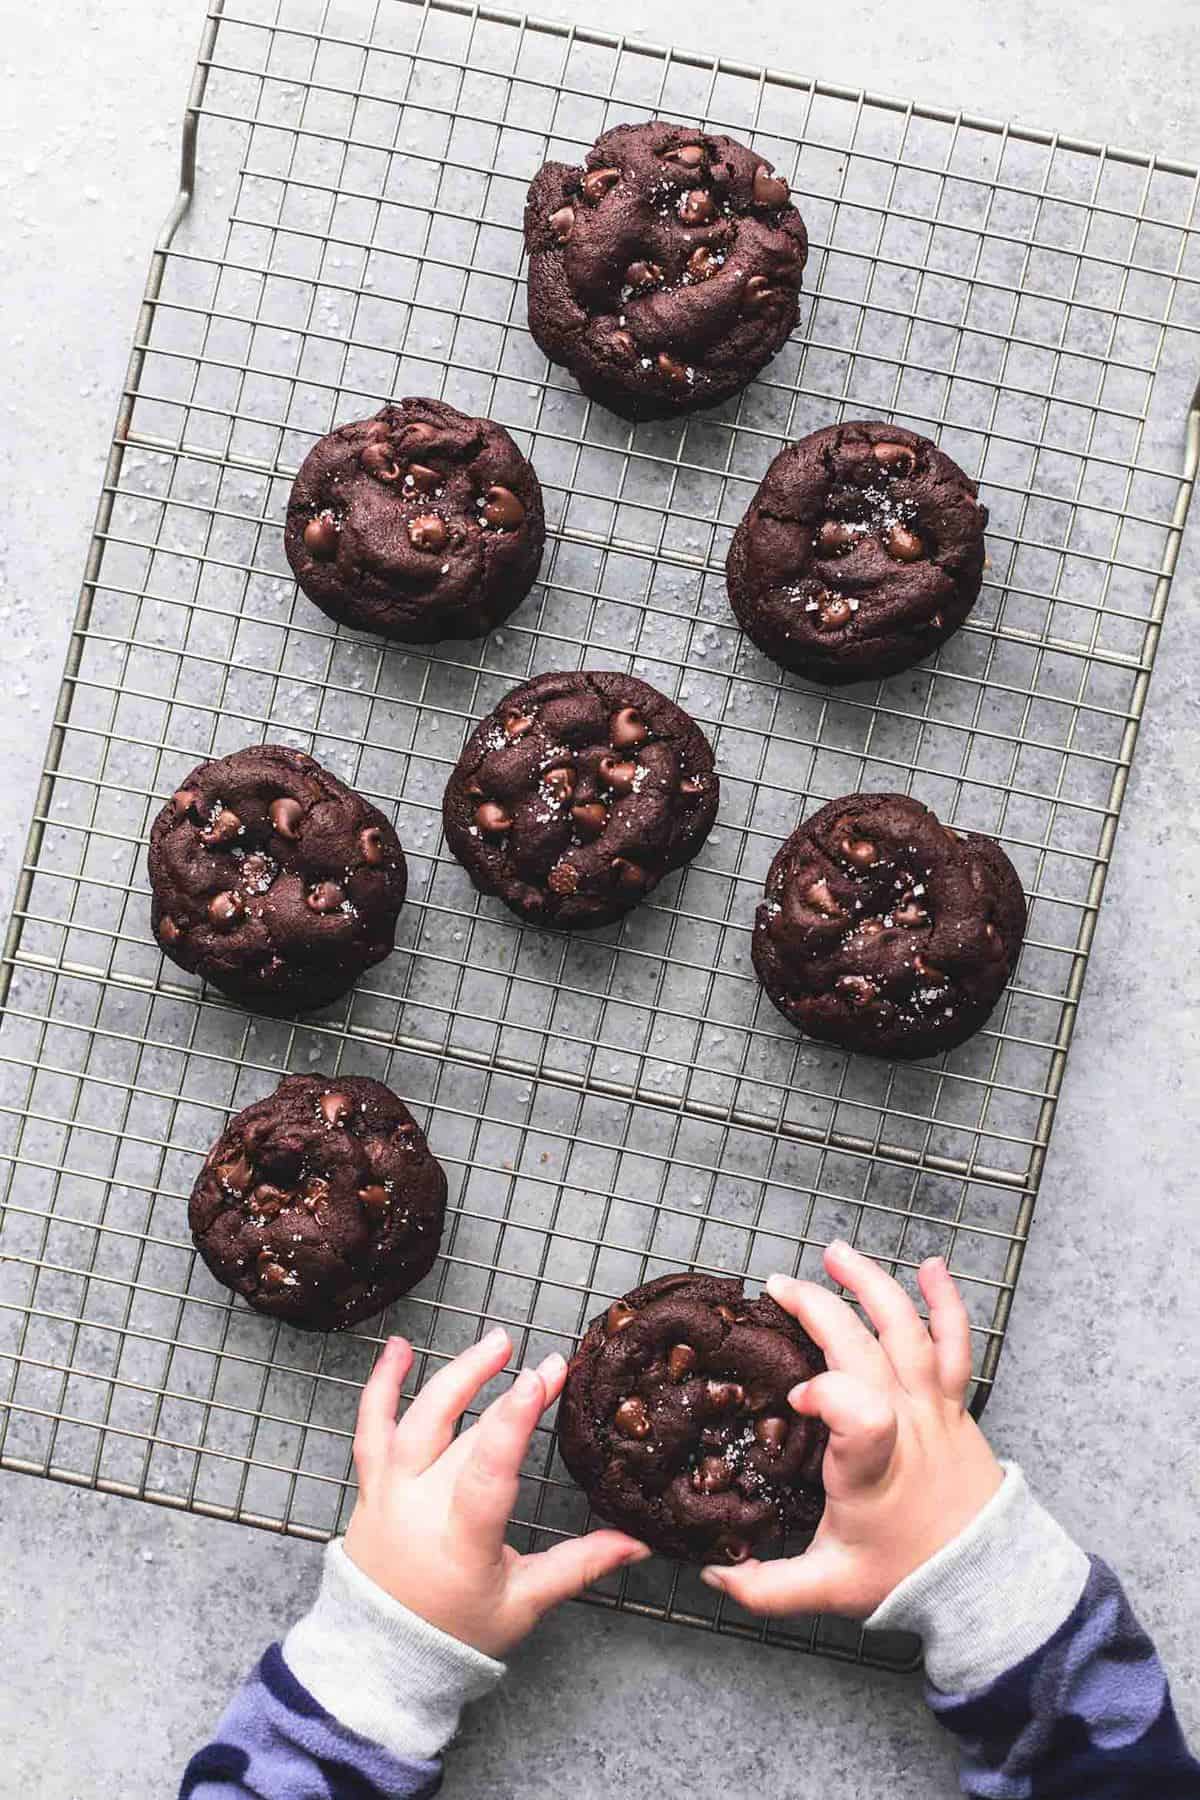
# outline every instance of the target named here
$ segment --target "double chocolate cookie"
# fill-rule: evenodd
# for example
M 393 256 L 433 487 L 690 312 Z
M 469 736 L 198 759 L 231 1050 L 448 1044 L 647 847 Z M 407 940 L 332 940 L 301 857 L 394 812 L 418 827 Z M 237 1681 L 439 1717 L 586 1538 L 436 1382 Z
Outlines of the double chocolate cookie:
M 267 1011 L 291 1011 L 325 1005 L 343 994 L 367 968 L 389 955 L 406 889 L 406 864 L 395 830 L 382 813 L 305 754 L 284 746 L 260 744 L 194 768 L 160 812 L 150 834 L 151 927 L 164 954 L 243 1003 Z
M 726 566 L 731 605 L 743 630 L 774 662 L 818 682 L 836 684 L 888 675 L 928 657 L 961 626 L 979 595 L 985 558 L 983 535 L 988 516 L 973 483 L 953 461 L 925 438 L 897 426 L 874 422 L 829 426 L 784 449 L 773 461 L 732 540 Z
M 529 257 L 529 328 L 550 361 L 567 366 L 585 394 L 630 420 L 663 417 L 715 404 L 744 387 L 782 347 L 797 321 L 799 290 L 808 247 L 804 223 L 790 199 L 788 186 L 757 153 L 731 138 L 659 121 L 618 126 L 599 137 L 582 166 L 544 164 L 530 187 L 525 214 L 525 239 Z
M 710 745 L 694 720 L 657 690 L 630 675 L 587 671 L 545 674 L 516 689 L 474 730 L 446 787 L 443 812 L 447 843 L 481 892 L 497 895 L 523 919 L 566 928 L 590 928 L 610 923 L 634 908 L 665 874 L 693 858 L 717 816 L 719 786 Z
M 386 1086 L 368 1077 L 287 1076 L 273 1094 L 238 1113 L 210 1151 L 189 1201 L 189 1222 L 197 1248 L 215 1278 L 247 1300 L 254 1309 L 300 1327 L 323 1331 L 342 1330 L 386 1307 L 422 1279 L 435 1261 L 443 1226 L 447 1181 L 409 1110 Z
M 931 1055 L 961 1044 L 985 1023 L 1015 967 L 1026 922 L 1026 902 L 1019 878 L 1004 851 L 987 836 L 953 831 L 911 797 L 895 794 L 855 794 L 833 801 L 807 820 L 786 840 L 772 863 L 755 923 L 751 953 L 759 979 L 776 1008 L 810 1037 L 881 1056 L 907 1058 Z
M 826 1367 L 820 1351 L 800 1326 L 767 1296 L 746 1300 L 741 1279 L 674 1273 L 639 1287 L 592 1320 L 570 1366 L 558 1413 L 559 1448 L 564 1462 L 598 1514 L 668 1556 L 696 1562 L 738 1562 L 776 1544 L 789 1532 L 812 1536 L 824 1507 L 821 1468 L 827 1433 L 819 1422 L 795 1414 L 787 1403 L 788 1390 Z
M 543 501 L 536 473 L 503 427 L 487 419 L 473 419 L 433 399 L 407 398 L 386 406 L 372 419 L 341 426 L 315 444 L 302 465 L 290 495 L 285 530 L 285 552 L 301 589 L 329 616 L 348 625 L 408 643 L 481 636 L 506 618 L 527 595 L 536 577 L 544 548 Z

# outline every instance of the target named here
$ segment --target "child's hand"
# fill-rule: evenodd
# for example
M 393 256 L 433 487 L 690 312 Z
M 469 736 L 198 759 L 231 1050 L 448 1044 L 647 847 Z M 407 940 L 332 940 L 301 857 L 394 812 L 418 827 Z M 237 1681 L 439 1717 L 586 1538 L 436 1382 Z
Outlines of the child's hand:
M 825 1352 L 829 1370 L 793 1389 L 788 1399 L 798 1413 L 819 1416 L 831 1430 L 822 1468 L 828 1504 L 808 1552 L 792 1559 L 707 1568 L 702 1578 L 753 1611 L 769 1614 L 824 1611 L 862 1619 L 870 1615 L 904 1578 L 954 1538 L 979 1513 L 1001 1484 L 1004 1473 L 964 1403 L 971 1370 L 968 1315 L 942 1259 L 924 1262 L 918 1280 L 930 1313 L 928 1329 L 902 1287 L 875 1264 L 842 1242 L 827 1248 L 824 1264 L 832 1277 L 858 1298 L 879 1334 L 874 1338 L 847 1303 L 816 1284 L 775 1274 L 766 1285 L 773 1299 L 802 1323 Z
M 521 1371 L 505 1394 L 490 1405 L 470 1428 L 454 1438 L 454 1425 L 482 1387 L 503 1368 L 512 1348 L 503 1330 L 496 1330 L 433 1375 L 397 1424 L 395 1412 L 414 1353 L 405 1339 L 390 1339 L 363 1391 L 353 1449 L 360 1490 L 344 1543 L 351 1560 L 380 1587 L 431 1624 L 488 1655 L 502 1659 L 550 1608 L 618 1568 L 650 1555 L 645 1546 L 618 1531 L 600 1530 L 580 1539 L 562 1541 L 541 1554 L 522 1555 L 504 1543 L 505 1526 L 517 1498 L 519 1472 L 537 1421 L 561 1390 L 567 1367 L 561 1355 L 551 1355 L 534 1371 Z

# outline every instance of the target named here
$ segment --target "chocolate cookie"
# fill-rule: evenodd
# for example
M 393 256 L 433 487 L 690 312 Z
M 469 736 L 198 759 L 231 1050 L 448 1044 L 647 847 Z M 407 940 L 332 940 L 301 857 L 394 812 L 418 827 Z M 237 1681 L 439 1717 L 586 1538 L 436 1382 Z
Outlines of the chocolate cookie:
M 989 837 L 947 829 L 924 805 L 902 794 L 853 794 L 829 803 L 792 833 L 773 860 L 753 932 L 752 955 L 758 977 L 776 1008 L 810 1037 L 894 1059 L 926 1056 L 962 1044 L 986 1022 L 1015 966 L 1025 928 L 1026 902 L 1018 875 L 1002 849 Z
M 229 1124 L 208 1155 L 189 1202 L 189 1223 L 196 1246 L 212 1274 L 259 1311 L 309 1330 L 341 1330 L 381 1310 L 424 1278 L 436 1258 L 443 1226 L 448 1182 L 406 1106 L 385 1086 L 369 1077 L 287 1076 L 273 1094 L 241 1111 Z
M 784 449 L 773 461 L 733 538 L 726 562 L 731 605 L 743 630 L 773 661 L 814 681 L 836 684 L 878 677 L 904 669 L 928 656 L 960 627 L 980 594 L 987 509 L 977 501 L 977 489 L 957 464 L 923 437 L 897 426 L 873 422 L 829 426 Z
M 406 863 L 394 828 L 381 812 L 306 755 L 288 747 L 260 744 L 194 768 L 154 821 L 149 850 L 153 932 L 164 954 L 243 1003 L 267 1011 L 287 1012 L 325 1005 L 343 994 L 365 970 L 389 955 L 406 887 Z
M 739 1562 L 795 1532 L 812 1536 L 824 1507 L 821 1468 L 827 1433 L 818 1422 L 796 1415 L 787 1404 L 788 1390 L 826 1367 L 821 1353 L 799 1324 L 767 1296 L 746 1300 L 741 1279 L 688 1274 L 667 1275 L 638 1288 L 591 1321 L 570 1366 L 558 1413 L 559 1448 L 564 1462 L 598 1514 L 668 1556 L 695 1562 Z
M 529 256 L 529 325 L 533 337 L 551 361 L 567 366 L 584 393 L 627 419 L 651 419 L 713 405 L 744 387 L 781 348 L 795 325 L 808 236 L 784 182 L 757 153 L 731 138 L 659 121 L 617 126 L 599 138 L 581 167 L 547 162 L 529 187 L 524 236 Z
M 590 928 L 610 923 L 635 907 L 665 874 L 693 858 L 716 818 L 719 790 L 710 743 L 686 713 L 647 683 L 619 673 L 586 672 L 547 673 L 516 689 L 474 730 L 447 784 L 442 808 L 447 842 L 481 892 L 497 895 L 524 919 L 566 928 Z
M 541 487 L 533 468 L 501 425 L 487 419 L 473 419 L 433 399 L 407 398 L 388 405 L 371 419 L 341 426 L 315 444 L 298 472 L 289 500 L 285 530 L 285 551 L 300 587 L 327 615 L 345 624 L 408 643 L 481 636 L 503 620 L 523 601 L 537 576 L 545 543 Z

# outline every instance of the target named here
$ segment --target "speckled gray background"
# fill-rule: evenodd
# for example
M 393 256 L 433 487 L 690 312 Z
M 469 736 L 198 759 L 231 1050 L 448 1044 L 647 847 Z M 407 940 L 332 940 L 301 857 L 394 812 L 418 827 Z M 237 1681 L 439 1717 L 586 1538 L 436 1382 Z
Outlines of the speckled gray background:
M 1200 1683 L 1193 1654 L 1200 1583 L 1200 1382 L 1195 1363 L 1200 1287 L 1193 1149 L 1200 967 L 1190 949 L 1197 888 L 1197 528 L 1184 548 L 1008 1347 L 987 1421 L 997 1447 L 1022 1461 L 1065 1524 L 1119 1567 L 1169 1663 L 1184 1724 L 1200 1739 Z M 0 717 L 0 906 L 9 905 L 148 252 L 173 188 L 177 125 L 203 17 L 199 0 L 62 0 L 7 22 L 0 157 L 6 252 L 0 311 L 6 385 L 0 403 L 0 607 L 7 700 Z M 167 1794 L 240 1673 L 306 1601 L 320 1554 L 314 1547 L 7 1475 L 0 1482 L 8 1576 L 0 1600 L 2 1791 L 77 1799 Z M 950 1753 L 921 1707 L 918 1684 L 569 1608 L 526 1649 L 497 1698 L 471 1716 L 452 1761 L 448 1791 L 503 1797 L 686 1791 L 904 1800 L 955 1792 Z M 1142 0 L 1133 23 L 1125 0 L 997 0 L 985 7 L 930 0 L 920 10 L 849 0 L 833 8 L 605 0 L 603 25 L 704 49 L 1194 159 L 1200 156 L 1200 11 L 1188 0 Z M 574 4 L 544 10 L 583 21 L 599 13 Z

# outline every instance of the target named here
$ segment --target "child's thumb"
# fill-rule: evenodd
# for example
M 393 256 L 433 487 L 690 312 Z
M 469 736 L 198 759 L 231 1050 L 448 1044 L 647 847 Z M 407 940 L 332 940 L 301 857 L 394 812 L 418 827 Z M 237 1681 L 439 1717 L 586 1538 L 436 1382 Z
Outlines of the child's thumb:
M 581 1538 L 565 1540 L 538 1554 L 523 1559 L 518 1578 L 523 1595 L 539 1617 L 556 1605 L 575 1596 L 605 1576 L 625 1566 L 646 1559 L 651 1553 L 645 1545 L 621 1532 L 610 1530 L 597 1530 Z
M 700 1574 L 704 1582 L 752 1612 L 770 1616 L 782 1616 L 800 1613 L 835 1612 L 845 1610 L 847 1589 L 844 1557 L 832 1547 L 814 1545 L 808 1552 L 796 1557 L 766 1563 L 751 1559 L 737 1566 L 709 1565 Z

